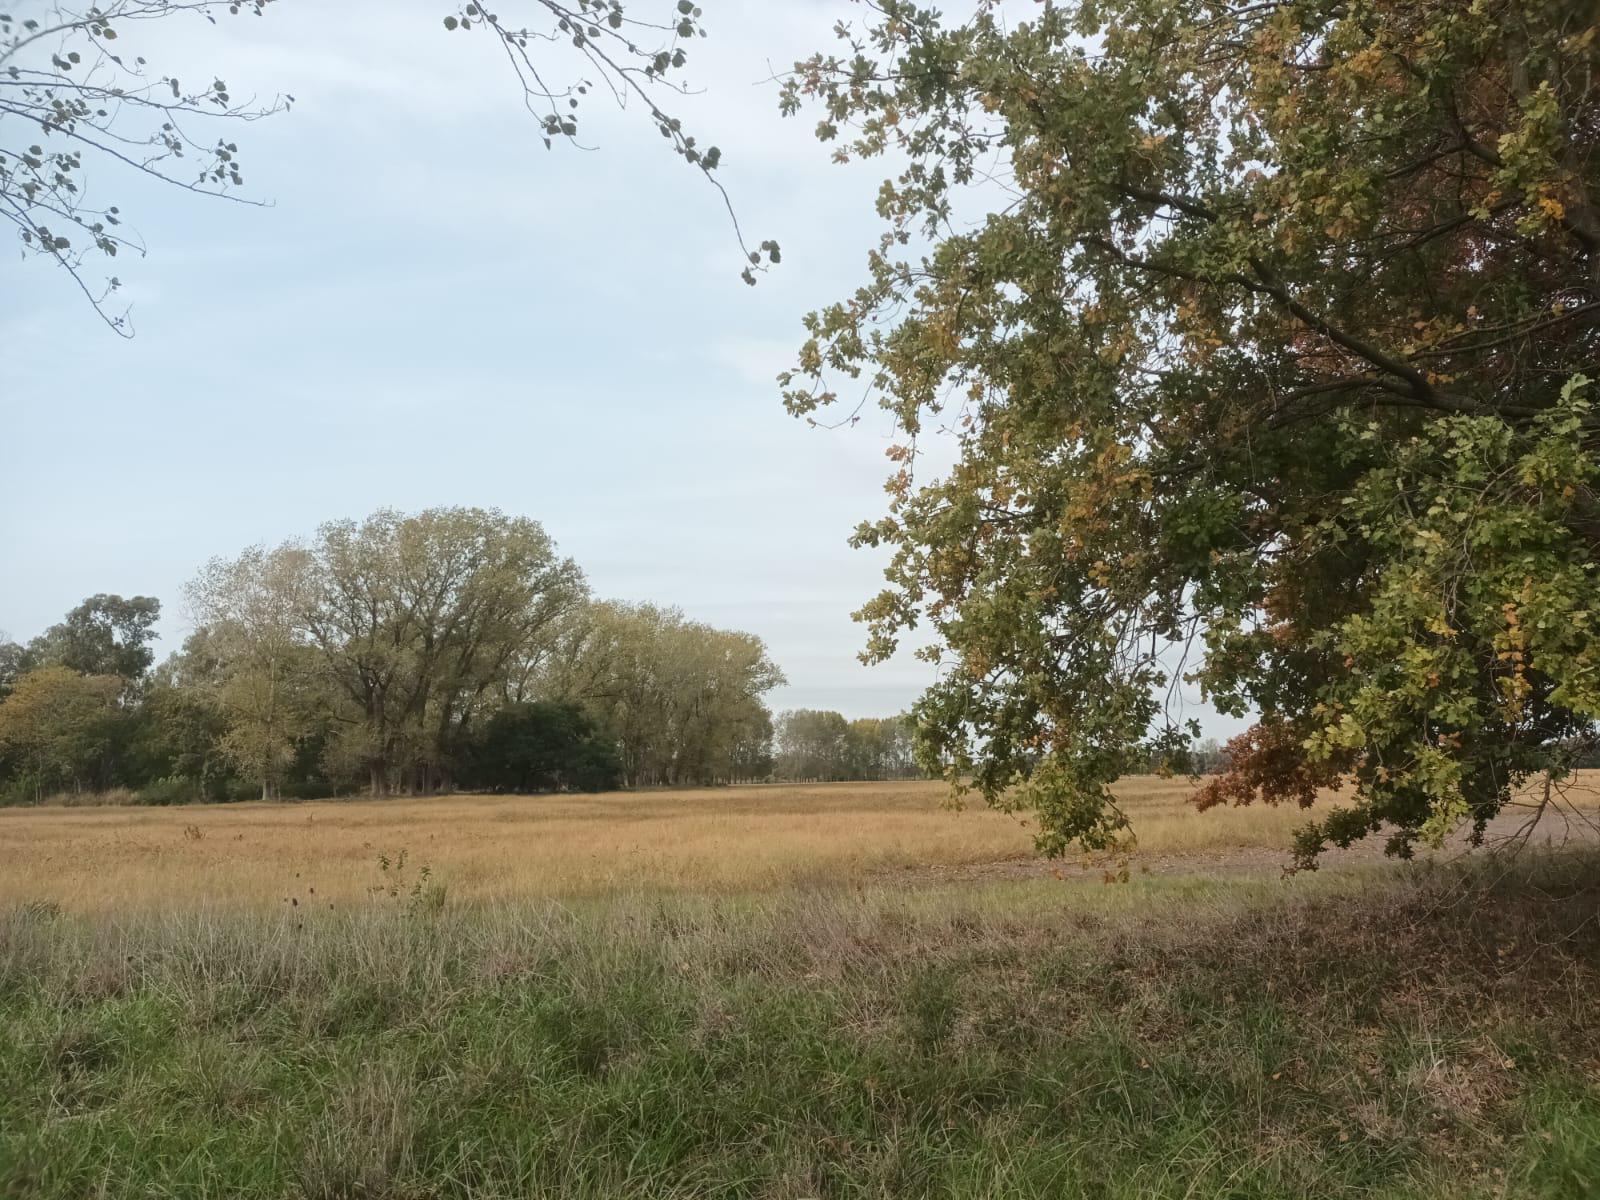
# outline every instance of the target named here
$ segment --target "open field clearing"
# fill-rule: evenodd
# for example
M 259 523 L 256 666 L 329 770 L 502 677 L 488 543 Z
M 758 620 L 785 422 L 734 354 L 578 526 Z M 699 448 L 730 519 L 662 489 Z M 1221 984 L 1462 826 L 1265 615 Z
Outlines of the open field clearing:
M 906 878 L 1043 872 L 1024 819 L 975 806 L 952 811 L 941 783 L 782 785 L 557 797 L 456 796 L 443 798 L 148 808 L 45 808 L 0 810 L 0 904 L 43 900 L 81 911 L 350 904 L 383 890 L 442 884 L 451 902 L 661 891 L 728 892 L 795 884 L 859 883 L 907 872 Z M 1274 870 L 1286 860 L 1290 833 L 1307 818 L 1301 809 L 1260 807 L 1197 813 L 1187 801 L 1194 786 L 1186 779 L 1136 778 L 1118 787 L 1140 845 L 1134 866 L 1164 871 L 1243 867 Z M 1568 795 L 1586 809 L 1600 801 L 1596 778 L 1579 779 Z
M 11 1200 L 157 1196 L 187 1200 L 504 1200 L 530 1196 L 782 1200 L 907 1197 L 1270 1200 L 1313 1196 L 1432 1200 L 1582 1200 L 1600 1193 L 1600 958 L 1593 860 L 1525 859 L 1512 876 L 1441 867 L 1300 876 L 1137 880 L 1125 888 L 1063 887 L 1048 880 L 944 888 L 777 891 L 737 899 L 649 896 L 420 910 L 403 902 L 318 910 L 83 917 L 34 906 L 0 910 L 0 1194 Z
M 0 1195 L 12 1200 L 163 1196 L 175 1200 L 501 1200 L 533 1196 L 667 1200 L 887 1200 L 892 1197 L 1277 1200 L 1310 1195 L 1398 1200 L 1586 1200 L 1600 1192 L 1600 865 L 1592 845 L 1501 861 L 1377 864 L 1371 850 L 1342 858 L 1342 869 L 1282 879 L 1283 843 L 1301 813 L 1255 809 L 1193 814 L 1185 781 L 1134 780 L 1123 791 L 1152 871 L 1118 887 L 1062 885 L 1014 818 L 982 810 L 947 811 L 937 784 L 824 785 L 562 797 L 489 797 L 164 809 L 62 808 L 0 811 Z M 1572 797 L 1590 811 L 1596 795 L 1586 780 Z

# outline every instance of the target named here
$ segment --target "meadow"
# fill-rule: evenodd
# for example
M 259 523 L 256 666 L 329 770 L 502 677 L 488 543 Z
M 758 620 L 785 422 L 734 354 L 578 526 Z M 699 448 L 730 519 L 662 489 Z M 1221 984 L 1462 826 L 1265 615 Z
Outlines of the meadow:
M 1132 1197 L 1592 1197 L 1600 1190 L 1600 873 L 1587 847 L 1393 864 L 1355 853 L 1314 874 L 1282 876 L 1286 831 L 1301 815 L 1253 809 L 1198 815 L 1186 807 L 1187 781 L 1147 781 L 1124 789 L 1142 841 L 1129 882 L 1105 887 L 1100 863 L 1052 867 L 1031 858 L 1028 829 L 1003 813 L 947 810 L 935 785 L 909 784 L 165 809 L 64 808 L 0 811 L 0 1195 L 18 1200 L 93 1196 L 342 1200 L 614 1196 L 663 1198 Z
M 721 894 L 805 884 L 820 886 L 1081 869 L 1082 863 L 1044 864 L 1035 857 L 1027 818 L 974 806 L 952 809 L 946 787 L 934 781 L 665 790 L 580 796 L 488 796 L 171 807 L 74 806 L 0 809 L 0 904 L 39 901 L 88 912 L 362 902 L 377 890 L 414 886 L 423 868 L 452 901 L 469 902 L 664 891 Z M 1118 785 L 1138 839 L 1136 864 L 1160 871 L 1282 865 L 1291 830 L 1307 818 L 1300 809 L 1256 807 L 1197 813 L 1188 802 L 1192 781 L 1145 777 Z M 1587 780 L 1584 797 L 1600 797 Z
M 349 904 L 420 883 L 460 903 L 664 892 L 719 895 L 787 887 L 956 882 L 1005 877 L 1104 875 L 1103 862 L 1045 863 L 1035 855 L 1028 818 L 971 805 L 954 809 L 941 782 L 776 785 L 527 797 L 469 795 L 429 798 L 151 807 L 87 805 L 0 809 L 0 905 L 43 901 L 82 913 Z M 1291 832 L 1308 818 L 1300 808 L 1255 806 L 1198 813 L 1188 801 L 1196 785 L 1187 778 L 1134 777 L 1116 788 L 1138 842 L 1130 861 L 1133 873 L 1276 871 L 1285 864 Z M 1600 772 L 1583 772 L 1562 792 L 1562 810 L 1542 822 L 1542 840 L 1593 835 L 1585 820 L 1600 808 Z M 1377 841 L 1329 858 L 1369 860 L 1379 849 Z M 1525 808 L 1507 811 L 1496 831 L 1509 833 L 1522 819 Z

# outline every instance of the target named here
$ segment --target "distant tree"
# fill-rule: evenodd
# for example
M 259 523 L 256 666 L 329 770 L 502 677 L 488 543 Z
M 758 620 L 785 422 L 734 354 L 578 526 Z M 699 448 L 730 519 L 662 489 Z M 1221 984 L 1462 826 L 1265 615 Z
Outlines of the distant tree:
M 408 515 L 384 509 L 363 520 L 326 523 L 310 543 L 250 549 L 233 559 L 215 560 L 189 587 L 198 628 L 189 648 L 230 720 L 226 748 L 268 793 L 315 733 L 324 764 L 334 775 L 361 774 L 372 794 L 448 790 L 476 723 L 511 698 L 520 698 L 586 593 L 582 574 L 534 521 L 478 508 L 439 508 Z
M 850 725 L 840 713 L 829 710 L 796 709 L 780 713 L 775 726 L 775 770 L 780 778 L 791 780 L 843 780 L 851 775 Z
M 310 558 L 303 550 L 290 546 L 271 551 L 252 547 L 233 560 L 213 559 L 187 588 L 188 603 L 199 628 L 184 649 L 193 669 L 204 659 L 202 690 L 224 718 L 226 728 L 218 745 L 243 776 L 259 784 L 263 800 L 274 797 L 285 768 L 294 760 L 298 743 L 312 727 L 319 696 L 314 653 L 303 639 L 301 621 L 311 595 Z M 191 710 L 187 716 L 198 717 L 201 710 Z
M 300 613 L 301 624 L 339 701 L 345 754 L 363 762 L 372 793 L 448 789 L 453 765 L 476 717 L 490 710 L 510 675 L 557 635 L 563 619 L 585 600 L 586 585 L 576 564 L 557 555 L 553 542 L 537 522 L 476 508 L 438 508 L 408 516 L 384 509 L 363 520 L 324 524 L 308 552 L 309 591 Z
M 1227 767 L 1227 756 L 1216 738 L 1209 737 L 1201 740 L 1194 746 L 1192 766 L 1193 773 L 1200 775 L 1216 774 Z
M 53 789 L 70 788 L 75 791 L 98 788 L 107 780 L 110 754 L 116 742 L 119 723 L 125 715 L 119 701 L 126 681 L 113 675 L 85 675 L 61 665 L 45 665 L 22 675 L 0 706 L 0 750 L 33 785 L 36 799 Z
M 927 761 L 998 805 L 1035 809 L 1043 849 L 1108 845 L 1127 825 L 1110 786 L 1146 741 L 1189 730 L 1168 700 L 1187 676 L 1225 713 L 1257 720 L 1227 751 L 1227 772 L 1201 799 L 1306 803 L 1342 780 L 1352 801 L 1301 830 L 1298 860 L 1382 829 L 1399 855 L 1463 827 L 1478 837 L 1521 780 L 1570 765 L 1570 750 L 1600 716 L 1600 425 L 1593 405 L 1600 351 L 1600 29 L 1591 1 L 1055 0 L 1020 13 L 985 2 L 950 20 L 929 5 L 883 0 L 839 28 L 841 52 L 797 64 L 782 101 L 790 113 L 811 104 L 837 157 L 891 155 L 895 166 L 876 203 L 886 223 L 858 291 L 808 318 L 809 337 L 785 383 L 789 408 L 814 421 L 846 394 L 880 397 L 901 431 L 890 449 L 890 512 L 856 534 L 888 555 L 888 588 L 864 607 L 871 657 L 884 658 L 912 628 L 944 670 L 915 709 Z M 930 473 L 920 452 L 943 429 L 957 458 L 949 472 Z
M 854 778 L 873 780 L 888 780 L 917 777 L 922 773 L 915 756 L 913 723 L 905 715 L 886 718 L 861 718 L 850 722 L 846 737 L 848 761 Z
M 555 702 L 515 703 L 492 714 L 472 739 L 462 767 L 462 781 L 466 786 L 496 791 L 526 793 L 567 790 L 600 791 L 617 786 L 620 771 L 615 747 L 578 705 Z
M 70 611 L 62 622 L 51 627 L 29 644 L 25 660 L 31 665 L 57 664 L 82 674 L 118 676 L 131 686 L 143 678 L 153 660 L 154 626 L 160 615 L 160 601 L 152 597 L 137 596 L 127 599 L 115 594 L 99 594 L 91 597 Z
M 914 729 L 907 716 L 884 718 L 859 718 L 850 722 L 836 711 L 799 709 L 780 713 L 776 723 L 774 762 L 775 777 L 790 780 L 886 780 L 918 777 L 922 773 L 915 756 Z
M 16 681 L 28 669 L 29 657 L 25 647 L 0 635 L 0 701 L 9 693 Z
M 784 680 L 759 637 L 690 621 L 677 609 L 597 602 L 569 632 L 570 643 L 548 683 L 553 695 L 581 703 L 616 742 L 625 786 L 664 784 L 708 784 L 730 781 L 748 760 L 752 741 L 758 742 L 768 715 L 762 696 Z
M 774 742 L 775 728 L 771 714 L 765 704 L 749 707 L 745 717 L 734 728 L 729 756 L 728 777 L 729 782 L 763 781 L 772 777 L 774 768 Z
M 157 780 L 180 779 L 192 782 L 194 799 L 205 800 L 220 798 L 222 786 L 230 773 L 231 758 L 226 751 L 228 718 L 214 691 L 199 687 L 178 685 L 160 673 L 147 689 L 134 716 L 138 726 L 135 748 L 137 756 L 136 771 L 140 784 Z
M 1198 739 L 1185 731 L 1176 729 L 1167 731 L 1168 736 L 1152 738 L 1128 749 L 1123 769 L 1128 774 L 1150 774 L 1162 776 L 1186 775 L 1194 777 L 1216 774 L 1225 768 L 1226 752 L 1215 738 Z

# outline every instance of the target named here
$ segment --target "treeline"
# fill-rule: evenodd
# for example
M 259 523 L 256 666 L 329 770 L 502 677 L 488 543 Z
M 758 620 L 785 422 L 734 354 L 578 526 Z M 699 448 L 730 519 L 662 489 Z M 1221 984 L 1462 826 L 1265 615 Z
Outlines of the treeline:
M 594 600 L 577 565 L 560 555 L 538 522 L 478 509 L 444 508 L 408 515 L 383 510 L 362 521 L 329 522 L 310 539 L 209 562 L 186 591 L 194 629 L 180 650 L 156 667 L 150 643 L 161 604 L 151 597 L 93 596 L 28 644 L 0 643 L 0 798 L 25 803 L 56 793 L 134 789 L 148 802 L 340 794 L 427 794 L 462 787 L 513 791 L 723 783 L 771 776 L 774 724 L 762 697 L 784 679 L 759 637 L 693 622 L 676 609 Z
M 918 778 L 923 775 L 914 755 L 913 726 L 908 716 L 848 720 L 836 711 L 799 709 L 784 712 L 777 718 L 773 747 L 772 777 L 786 781 L 888 780 Z
M 26 646 L 0 640 L 0 802 L 34 802 L 54 794 L 127 790 L 150 803 L 349 794 L 430 794 L 459 788 L 522 791 L 707 784 L 764 780 L 878 780 L 918 776 L 908 718 L 847 720 L 835 711 L 792 710 L 773 720 L 763 696 L 784 680 L 759 637 L 693 622 L 673 608 L 593 600 L 581 572 L 533 521 L 484 510 L 451 508 L 327 523 L 311 538 L 208 563 L 185 590 L 193 630 L 179 650 L 157 666 L 151 645 L 162 605 L 152 597 L 93 596 Z
M 1154 739 L 1141 745 L 1126 756 L 1124 773 L 1142 775 L 1188 775 L 1199 776 L 1217 774 L 1226 770 L 1228 761 L 1227 749 L 1214 737 L 1193 740 L 1179 736 Z

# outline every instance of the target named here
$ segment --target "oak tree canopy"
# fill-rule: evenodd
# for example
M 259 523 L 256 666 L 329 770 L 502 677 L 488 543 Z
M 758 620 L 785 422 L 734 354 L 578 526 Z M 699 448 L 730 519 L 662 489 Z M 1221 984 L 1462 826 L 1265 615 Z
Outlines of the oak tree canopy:
M 864 608 L 872 658 L 884 658 L 912 627 L 931 626 L 943 675 L 917 707 L 925 754 L 994 802 L 1038 810 L 1045 849 L 1108 845 L 1125 832 L 1108 785 L 1152 742 L 1178 750 L 1190 733 L 1169 700 L 1184 675 L 1226 713 L 1259 715 L 1203 800 L 1308 801 L 1318 788 L 1346 779 L 1347 806 L 1300 836 L 1300 861 L 1384 826 L 1397 853 L 1463 825 L 1480 830 L 1522 779 L 1564 766 L 1600 715 L 1593 379 L 1600 312 L 1600 113 L 1595 8 L 1580 0 L 1086 0 L 1038 5 L 1019 23 L 989 2 L 959 25 L 918 3 L 872 0 L 865 24 L 838 28 L 845 49 L 798 64 L 783 97 L 787 112 L 813 111 L 838 158 L 890 155 L 906 165 L 878 197 L 885 231 L 858 292 L 808 318 L 809 338 L 785 384 L 788 407 L 805 416 L 876 394 L 899 427 L 887 515 L 859 528 L 857 542 L 893 551 L 888 588 Z M 958 463 L 940 478 L 917 471 L 919 452 L 937 430 L 958 440 Z

